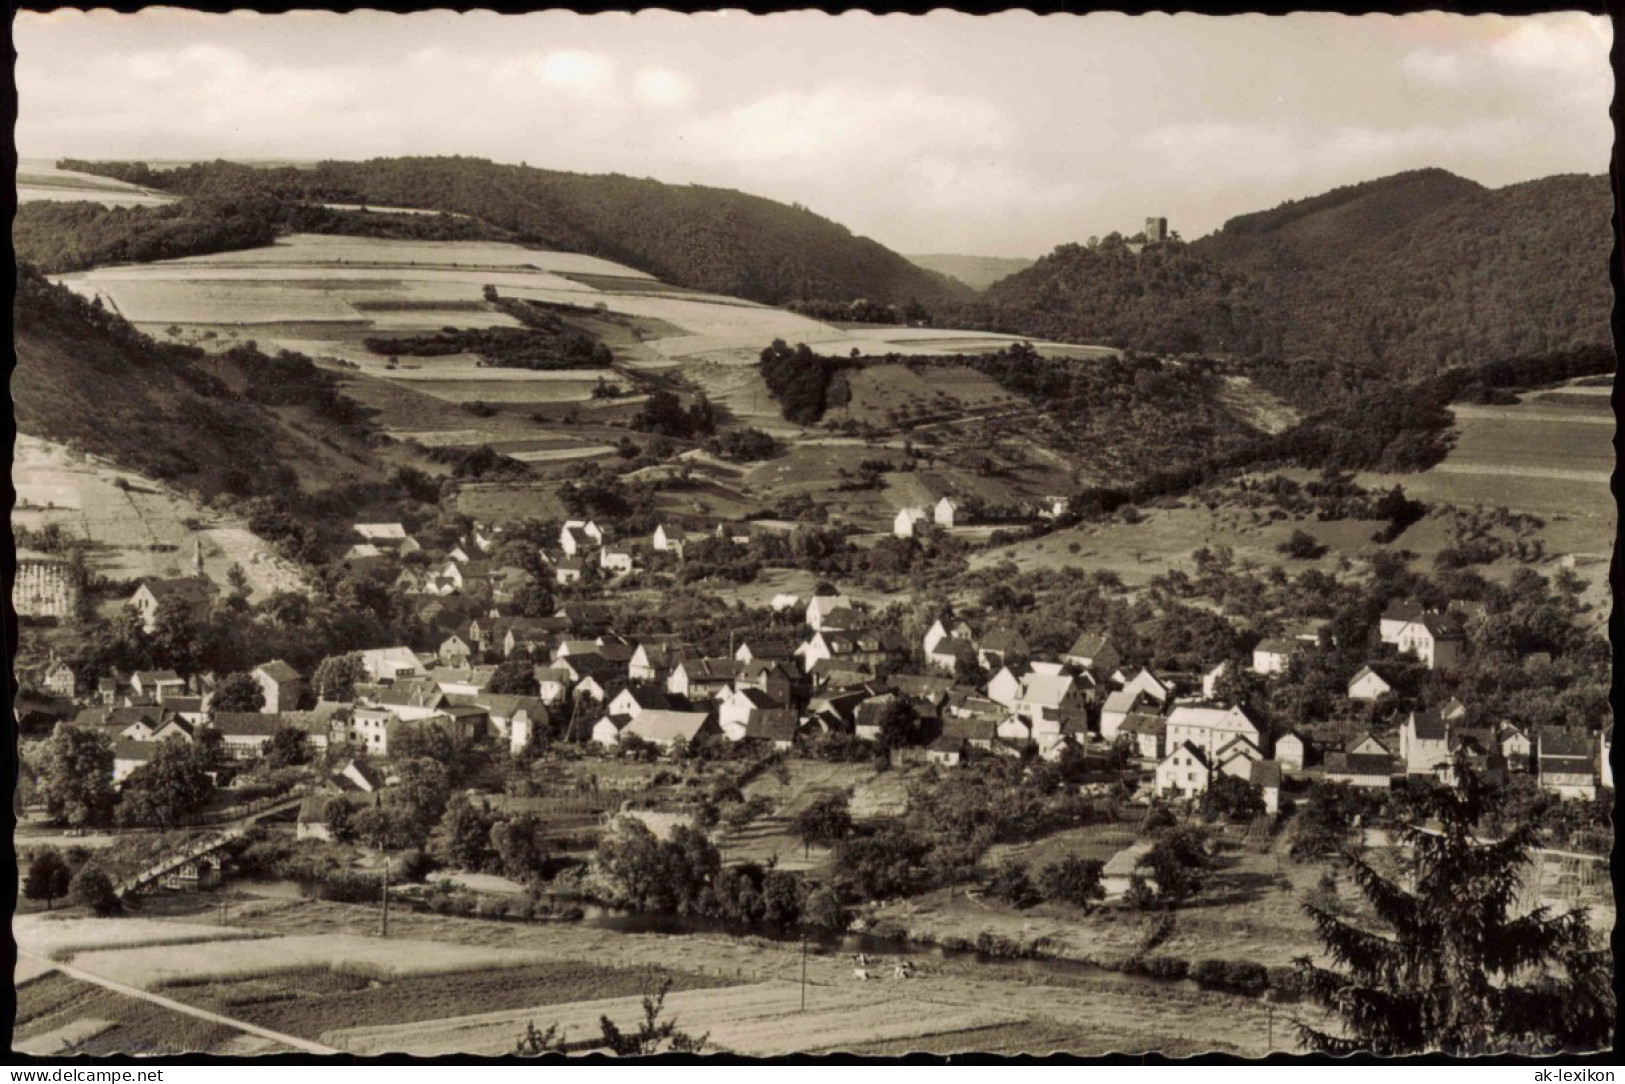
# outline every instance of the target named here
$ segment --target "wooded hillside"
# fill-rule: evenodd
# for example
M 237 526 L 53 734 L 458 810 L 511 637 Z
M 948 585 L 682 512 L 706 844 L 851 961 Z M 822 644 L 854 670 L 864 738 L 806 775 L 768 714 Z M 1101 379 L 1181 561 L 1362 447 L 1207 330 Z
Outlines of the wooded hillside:
M 647 272 L 671 283 L 776 305 L 798 299 L 867 299 L 900 304 L 915 299 L 928 304 L 972 295 L 965 285 L 918 267 L 881 245 L 805 209 L 725 189 L 665 183 L 626 176 L 565 173 L 459 157 L 422 157 L 322 163 L 312 169 L 263 169 L 219 162 L 155 171 L 139 164 L 71 162 L 63 167 L 129 180 L 186 196 L 228 196 L 260 191 L 285 199 L 433 209 L 469 215 L 529 243 L 603 257 Z

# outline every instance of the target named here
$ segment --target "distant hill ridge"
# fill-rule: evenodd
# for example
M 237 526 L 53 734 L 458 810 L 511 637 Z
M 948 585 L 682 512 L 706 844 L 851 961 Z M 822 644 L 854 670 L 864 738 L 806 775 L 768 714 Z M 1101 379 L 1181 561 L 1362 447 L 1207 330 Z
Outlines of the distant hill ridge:
M 434 209 L 470 215 L 530 243 L 603 257 L 647 272 L 675 284 L 776 305 L 799 299 L 867 300 L 900 304 L 916 299 L 927 305 L 971 297 L 968 286 L 915 265 L 883 246 L 811 211 L 729 189 L 670 184 L 616 174 L 594 175 L 559 172 L 460 157 L 413 157 L 352 162 L 325 161 L 312 168 L 259 168 L 221 161 L 157 171 L 139 163 L 64 162 L 63 167 L 110 176 L 183 195 L 228 198 L 263 193 L 296 200 Z
M 961 254 L 917 254 L 904 257 L 918 266 L 953 278 L 979 291 L 984 290 L 1000 279 L 1024 270 L 1034 264 L 1032 259 L 981 256 Z

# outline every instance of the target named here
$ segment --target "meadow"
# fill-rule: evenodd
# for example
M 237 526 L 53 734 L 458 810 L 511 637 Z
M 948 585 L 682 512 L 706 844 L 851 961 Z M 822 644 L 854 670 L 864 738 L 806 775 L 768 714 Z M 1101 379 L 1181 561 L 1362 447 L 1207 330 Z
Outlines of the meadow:
M 54 960 L 64 960 L 80 953 L 94 953 L 105 950 L 130 950 L 267 937 L 258 931 L 196 923 L 185 923 L 139 918 L 103 918 L 69 917 L 46 914 L 17 917 L 13 923 L 13 934 L 21 951 Z
M 21 160 L 18 164 L 15 179 L 18 204 L 34 201 L 72 201 L 95 202 L 108 206 L 153 206 L 174 202 L 174 198 L 166 194 L 108 178 L 55 168 L 49 161 Z
M 361 935 L 321 934 L 246 940 L 233 946 L 229 954 L 210 942 L 95 950 L 75 955 L 74 965 L 94 974 L 143 989 L 168 986 L 249 979 L 319 967 L 375 980 L 511 967 L 528 962 L 526 955 L 505 950 L 404 939 L 387 941 Z

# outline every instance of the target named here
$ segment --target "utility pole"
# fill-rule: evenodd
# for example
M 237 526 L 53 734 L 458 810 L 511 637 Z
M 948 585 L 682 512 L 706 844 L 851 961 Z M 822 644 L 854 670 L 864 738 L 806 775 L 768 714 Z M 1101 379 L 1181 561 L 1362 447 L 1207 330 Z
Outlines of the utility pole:
M 1273 1053 L 1273 1002 L 1267 1004 L 1267 1052 Z
M 805 1012 L 807 960 L 807 936 L 803 932 L 802 939 L 801 978 L 800 1011 Z

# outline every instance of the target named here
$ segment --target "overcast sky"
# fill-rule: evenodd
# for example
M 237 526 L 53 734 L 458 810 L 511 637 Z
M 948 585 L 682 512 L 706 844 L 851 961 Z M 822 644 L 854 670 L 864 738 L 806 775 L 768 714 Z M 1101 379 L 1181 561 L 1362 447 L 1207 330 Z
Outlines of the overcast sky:
M 461 154 L 582 172 L 613 172 L 730 187 L 809 207 L 900 251 L 1032 256 L 1092 234 L 1136 231 L 1148 214 L 1164 214 L 1189 240 L 1214 230 L 1229 216 L 1402 170 L 1436 165 L 1494 187 L 1560 172 L 1606 173 L 1611 142 L 1608 20 L 1593 16 L 1240 16 L 828 15 L 491 13 L 211 15 L 150 8 L 138 14 L 62 11 L 17 16 L 18 153 L 23 157 L 348 159 L 403 154 Z

